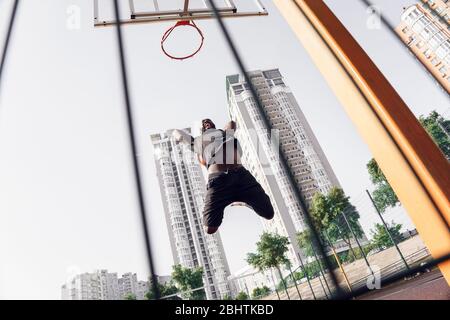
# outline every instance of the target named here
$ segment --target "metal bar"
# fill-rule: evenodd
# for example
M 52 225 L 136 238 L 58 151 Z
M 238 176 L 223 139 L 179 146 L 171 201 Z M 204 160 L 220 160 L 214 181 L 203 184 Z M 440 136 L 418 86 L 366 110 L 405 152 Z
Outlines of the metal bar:
M 450 245 L 449 223 L 450 219 L 450 165 L 441 152 L 398 94 L 356 41 L 322 0 L 272 0 L 288 22 L 315 64 L 356 126 L 401 202 L 407 210 L 419 233 L 433 256 L 437 257 L 447 252 Z M 446 261 L 439 266 L 447 281 L 450 285 L 450 262 Z
M 271 267 L 270 272 L 271 270 L 271 275 L 272 281 L 274 285 L 274 289 L 277 295 L 279 301 L 280 300 L 281 300 L 280 296 L 278 292 L 277 285 L 275 281 L 273 273 L 273 269 Z
M 204 7 L 206 8 L 210 8 L 207 0 L 202 0 L 203 4 L 204 2 Z
M 245 281 L 244 284 L 247 294 L 249 300 L 252 300 L 251 297 L 250 293 L 248 289 L 247 283 Z
M 299 253 L 297 253 L 298 258 L 303 272 L 306 277 L 307 281 L 313 297 L 315 301 L 316 300 L 317 300 L 316 296 L 311 283 L 310 280 L 309 276 L 306 269 L 305 268 L 303 261 Z
M 17 13 L 19 5 L 19 0 L 15 0 L 11 13 L 9 24 L 6 36 L 3 47 L 1 60 L 0 65 L 0 86 L 4 69 L 8 52 L 8 50 L 10 43 L 12 33 L 17 15 Z
M 183 13 L 186 15 L 188 14 L 189 6 L 189 0 L 185 0 Z
M 286 283 L 282 275 L 281 271 L 279 267 L 276 267 L 277 270 L 280 277 L 282 283 L 284 287 L 286 295 L 289 301 L 290 300 L 291 300 L 288 290 Z
M 303 300 L 302 296 L 299 290 L 297 283 L 297 281 L 294 276 L 292 270 L 290 263 L 288 266 L 289 268 L 290 275 L 293 281 L 296 288 L 297 293 L 298 293 L 300 301 L 301 300 Z
M 131 16 L 134 16 L 135 12 L 134 0 L 129 0 L 129 4 L 130 12 Z
M 165 22 L 170 21 L 179 21 L 184 20 L 187 18 L 179 16 L 180 17 L 168 17 L 156 18 L 158 17 L 135 19 L 128 19 L 120 20 L 120 24 L 124 25 L 127 24 L 141 24 L 158 22 L 165 21 Z M 251 12 L 247 13 L 221 13 L 222 18 L 240 18 L 258 16 L 268 16 L 268 12 Z M 107 21 L 100 21 L 94 24 L 95 27 L 108 27 L 113 26 L 117 24 L 117 22 L 113 20 Z M 206 15 L 190 16 L 189 19 L 191 20 L 211 20 L 214 16 L 210 14 Z
M 139 12 L 134 15 L 137 17 L 148 17 L 159 16 L 157 17 L 166 16 L 178 16 L 182 15 L 183 16 L 197 14 L 208 13 L 212 14 L 211 10 L 209 9 L 194 9 L 190 10 L 173 10 L 154 12 Z M 233 10 L 229 8 L 224 8 L 219 10 L 221 11 L 219 12 L 233 12 Z
M 325 273 L 327 270 L 327 269 L 324 268 L 321 262 L 321 261 L 317 255 L 315 247 L 317 246 L 313 244 L 311 247 L 313 252 L 314 258 L 317 263 L 317 265 L 319 269 L 319 275 L 318 277 L 320 282 L 326 298 L 329 299 L 327 292 L 328 289 L 328 293 L 332 295 L 332 293 L 330 287 L 326 278 L 326 274 Z M 328 270 L 329 272 L 332 270 L 331 266 Z M 321 275 L 323 279 L 323 283 L 322 281 L 320 277 Z M 324 281 L 325 285 L 325 287 L 323 284 Z M 319 244 L 320 247 L 320 242 L 318 242 Z M 326 285 L 327 291 L 325 288 Z
M 342 274 L 344 277 L 345 282 L 350 292 L 352 292 L 352 288 L 348 278 L 345 270 L 333 245 L 331 241 L 328 236 L 327 232 L 325 230 L 324 235 L 325 237 L 327 242 L 328 242 L 339 269 L 341 270 Z
M 119 54 L 122 85 L 123 86 L 124 102 L 127 119 L 128 136 L 130 145 L 130 152 L 132 163 L 139 210 L 141 221 L 142 230 L 144 235 L 145 246 L 149 269 L 152 288 L 155 295 L 156 299 L 160 299 L 160 293 L 157 280 L 155 273 L 151 244 L 150 235 L 148 228 L 147 217 L 147 212 L 144 199 L 139 162 L 137 155 L 137 146 L 134 129 L 134 118 L 128 86 L 128 80 L 126 63 L 123 39 L 121 29 L 121 25 L 117 24 L 116 28 L 117 34 L 117 43 Z M 113 2 L 116 20 L 119 20 L 119 7 L 118 0 L 114 0 Z
M 267 10 L 263 4 L 260 0 L 255 0 L 255 1 L 257 5 L 260 9 L 261 11 L 265 11 Z
M 159 11 L 159 7 L 158 0 L 153 0 L 154 6 L 155 11 Z
M 225 0 L 225 1 L 227 4 L 228 8 L 234 9 L 233 10 L 233 12 L 236 12 L 237 10 L 237 8 L 233 0 Z
M 385 221 L 370 193 L 367 189 L 366 192 L 371 202 L 384 226 L 389 237 L 392 243 L 395 247 L 402 260 L 405 265 L 408 270 L 409 268 L 409 266 L 406 260 L 398 246 L 396 242 L 393 238 L 389 229 L 389 227 Z
M 98 0 L 94 0 L 93 2 L 94 10 L 94 26 L 97 22 L 98 24 L 99 18 L 99 5 Z
M 343 210 L 342 215 L 347 226 L 352 234 L 365 261 L 365 262 L 369 269 L 372 275 L 374 276 L 374 273 L 372 268 L 370 264 L 364 251 L 364 249 L 361 245 L 357 236 L 353 230 L 348 220 L 344 211 Z M 350 242 L 351 244 L 351 239 Z M 355 258 L 356 260 L 356 255 Z

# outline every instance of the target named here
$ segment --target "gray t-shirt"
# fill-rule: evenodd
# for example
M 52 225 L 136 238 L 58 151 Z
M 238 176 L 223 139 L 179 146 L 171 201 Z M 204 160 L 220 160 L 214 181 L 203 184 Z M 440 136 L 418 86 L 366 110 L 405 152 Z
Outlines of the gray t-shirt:
M 207 129 L 202 135 L 195 138 L 192 143 L 193 151 L 197 154 L 202 156 L 206 163 L 207 167 L 213 164 L 234 164 L 235 155 L 236 151 L 240 155 L 241 151 L 239 143 L 237 139 L 234 135 L 235 131 L 233 130 Z

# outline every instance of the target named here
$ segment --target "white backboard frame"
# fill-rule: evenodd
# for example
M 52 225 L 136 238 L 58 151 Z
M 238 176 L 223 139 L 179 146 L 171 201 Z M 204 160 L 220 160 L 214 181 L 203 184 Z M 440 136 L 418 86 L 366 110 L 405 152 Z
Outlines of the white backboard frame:
M 171 10 L 159 11 L 159 1 L 165 1 L 163 0 L 147 0 L 153 3 L 155 10 L 144 12 L 135 10 L 135 4 L 134 0 L 128 0 L 129 14 L 129 18 L 120 20 L 120 24 L 152 23 L 156 22 L 190 20 L 201 20 L 214 18 L 214 12 L 209 6 L 207 0 L 203 0 L 204 8 L 191 9 L 189 6 L 189 0 L 185 0 L 183 9 L 175 10 Z M 268 12 L 260 0 L 246 0 L 249 1 L 254 1 L 256 11 L 246 11 L 241 13 L 233 0 L 225 0 L 225 6 L 218 8 L 218 10 L 223 18 L 251 17 L 252 16 L 267 16 Z M 99 6 L 99 0 L 93 0 L 94 8 L 94 27 L 104 27 L 116 25 L 117 21 L 113 19 L 109 20 L 103 20 L 100 15 Z

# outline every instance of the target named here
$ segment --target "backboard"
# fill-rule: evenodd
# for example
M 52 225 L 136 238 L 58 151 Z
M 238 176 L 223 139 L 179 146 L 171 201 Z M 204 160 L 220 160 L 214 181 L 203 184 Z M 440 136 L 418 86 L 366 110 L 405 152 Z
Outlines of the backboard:
M 190 21 L 214 18 L 214 13 L 210 7 L 208 0 L 119 0 L 121 5 L 121 11 L 120 22 L 123 24 L 144 23 L 148 23 L 168 21 L 181 21 L 188 20 Z M 218 10 L 223 18 L 231 18 L 269 15 L 261 0 L 214 0 Z M 117 22 L 112 10 L 112 1 L 108 0 L 93 0 L 94 8 L 94 27 L 103 27 L 115 25 Z

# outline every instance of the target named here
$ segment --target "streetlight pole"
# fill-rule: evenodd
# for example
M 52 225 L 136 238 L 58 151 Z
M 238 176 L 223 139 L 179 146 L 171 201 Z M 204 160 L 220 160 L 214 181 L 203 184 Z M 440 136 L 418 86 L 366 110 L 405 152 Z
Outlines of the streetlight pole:
M 367 189 L 366 192 L 374 207 L 384 226 L 389 237 L 391 241 L 395 247 L 400 256 L 404 263 L 407 269 L 409 270 L 409 266 L 406 261 L 397 244 L 394 240 L 389 230 L 389 228 L 381 214 L 372 197 L 369 191 Z

